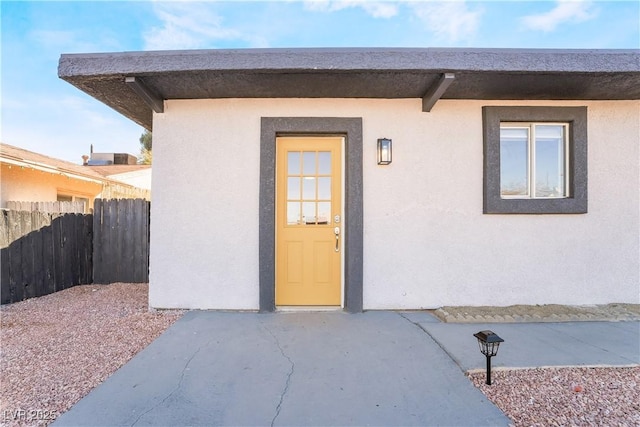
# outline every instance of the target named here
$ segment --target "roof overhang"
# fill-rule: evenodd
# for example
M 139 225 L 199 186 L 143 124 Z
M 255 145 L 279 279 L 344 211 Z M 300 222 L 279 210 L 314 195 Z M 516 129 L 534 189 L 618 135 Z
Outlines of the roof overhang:
M 62 54 L 58 71 L 60 77 L 144 127 L 151 130 L 153 111 L 163 112 L 163 100 L 178 99 L 241 98 L 422 98 L 424 111 L 429 111 L 439 99 L 516 100 L 640 100 L 640 50 L 448 49 L 421 48 L 391 49 L 376 48 L 299 49 L 192 50 L 80 54 Z

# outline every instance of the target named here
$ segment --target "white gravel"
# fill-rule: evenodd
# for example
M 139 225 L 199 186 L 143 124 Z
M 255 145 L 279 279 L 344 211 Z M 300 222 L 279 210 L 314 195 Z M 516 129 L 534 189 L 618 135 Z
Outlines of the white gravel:
M 0 422 L 2 426 L 47 425 L 64 412 L 150 343 L 182 315 L 182 311 L 148 311 L 148 284 L 117 283 L 109 285 L 86 285 L 73 287 L 57 293 L 1 307 L 0 350 Z
M 3 306 L 0 310 L 1 317 L 0 340 L 0 426 L 47 425 L 150 343 L 182 315 L 181 311 L 148 311 L 148 284 L 79 285 L 51 295 Z M 544 368 L 492 371 L 493 385 L 485 385 L 485 372 L 469 373 L 470 380 L 512 420 L 515 426 L 640 426 L 640 366 L 621 368 Z
M 518 426 L 640 426 L 640 366 L 626 367 L 537 368 L 513 370 L 492 370 L 492 385 L 485 385 L 486 377 L 484 372 L 474 372 L 469 375 L 472 382 Z

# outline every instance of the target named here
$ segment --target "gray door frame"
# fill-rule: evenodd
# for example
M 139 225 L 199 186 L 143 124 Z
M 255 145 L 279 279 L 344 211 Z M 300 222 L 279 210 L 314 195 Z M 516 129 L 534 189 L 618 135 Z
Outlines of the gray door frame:
M 362 118 L 287 117 L 261 117 L 260 162 L 259 222 L 259 307 L 261 312 L 275 312 L 275 222 L 276 202 L 275 195 L 276 173 L 276 138 L 280 136 L 295 135 L 340 135 L 345 137 L 345 203 L 344 280 L 345 310 L 354 313 L 361 312 L 363 307 L 363 209 Z

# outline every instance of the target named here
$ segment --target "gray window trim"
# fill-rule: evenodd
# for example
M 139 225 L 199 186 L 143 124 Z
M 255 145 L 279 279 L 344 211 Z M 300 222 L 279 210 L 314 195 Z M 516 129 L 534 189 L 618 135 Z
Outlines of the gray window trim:
M 259 219 L 259 307 L 261 312 L 275 311 L 275 220 L 276 140 L 277 136 L 292 135 L 345 135 L 345 214 L 344 275 L 345 309 L 350 312 L 361 312 L 363 307 L 363 176 L 362 153 L 363 138 L 361 118 L 272 117 L 261 117 Z
M 483 213 L 488 214 L 578 214 L 587 213 L 588 202 L 587 191 L 588 184 L 587 163 L 587 107 L 494 107 L 486 106 L 482 108 L 483 120 L 484 160 L 484 192 Z M 568 145 L 569 149 L 569 191 L 570 197 L 561 199 L 504 199 L 500 197 L 500 122 L 568 122 L 570 128 Z

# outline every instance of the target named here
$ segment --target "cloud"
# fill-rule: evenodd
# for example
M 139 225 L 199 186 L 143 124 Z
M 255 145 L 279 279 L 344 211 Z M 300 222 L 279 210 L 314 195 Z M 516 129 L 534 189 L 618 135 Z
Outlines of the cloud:
M 426 24 L 426 29 L 431 32 L 437 37 L 452 42 L 465 39 L 472 39 L 477 33 L 481 17 L 483 13 L 482 9 L 471 10 L 465 1 L 453 1 L 419 2 L 416 1 L 407 3 L 419 19 Z
M 216 11 L 216 3 L 182 1 L 174 2 L 167 2 L 159 1 L 154 3 L 154 11 L 160 22 L 160 26 L 156 26 L 144 33 L 145 50 L 162 50 L 181 49 L 214 48 L 219 41 L 240 40 L 252 46 L 258 47 L 265 45 L 265 41 L 258 37 L 250 35 L 237 29 L 225 27 L 222 18 Z
M 457 1 L 448 0 L 436 1 L 427 0 L 421 1 L 414 0 L 397 2 L 387 1 L 345 0 L 309 0 L 304 3 L 307 10 L 323 12 L 334 12 L 346 9 L 359 7 L 374 18 L 391 18 L 397 15 L 402 7 L 406 7 L 417 16 L 420 20 L 426 24 L 426 29 L 440 38 L 455 41 L 472 37 L 477 33 L 482 10 L 470 10 L 465 0 Z
M 390 18 L 398 14 L 398 4 L 388 1 L 384 1 L 380 2 L 376 1 L 356 0 L 342 0 L 338 1 L 326 0 L 311 0 L 309 1 L 305 1 L 305 8 L 312 11 L 333 12 L 343 10 L 349 8 L 353 8 L 360 7 L 368 14 L 375 18 Z
M 577 23 L 586 21 L 594 18 L 598 14 L 592 8 L 592 3 L 589 1 L 573 0 L 558 0 L 556 6 L 548 12 L 534 15 L 529 15 L 522 18 L 522 22 L 524 26 L 530 29 L 548 32 L 554 31 L 560 25 L 566 23 Z

